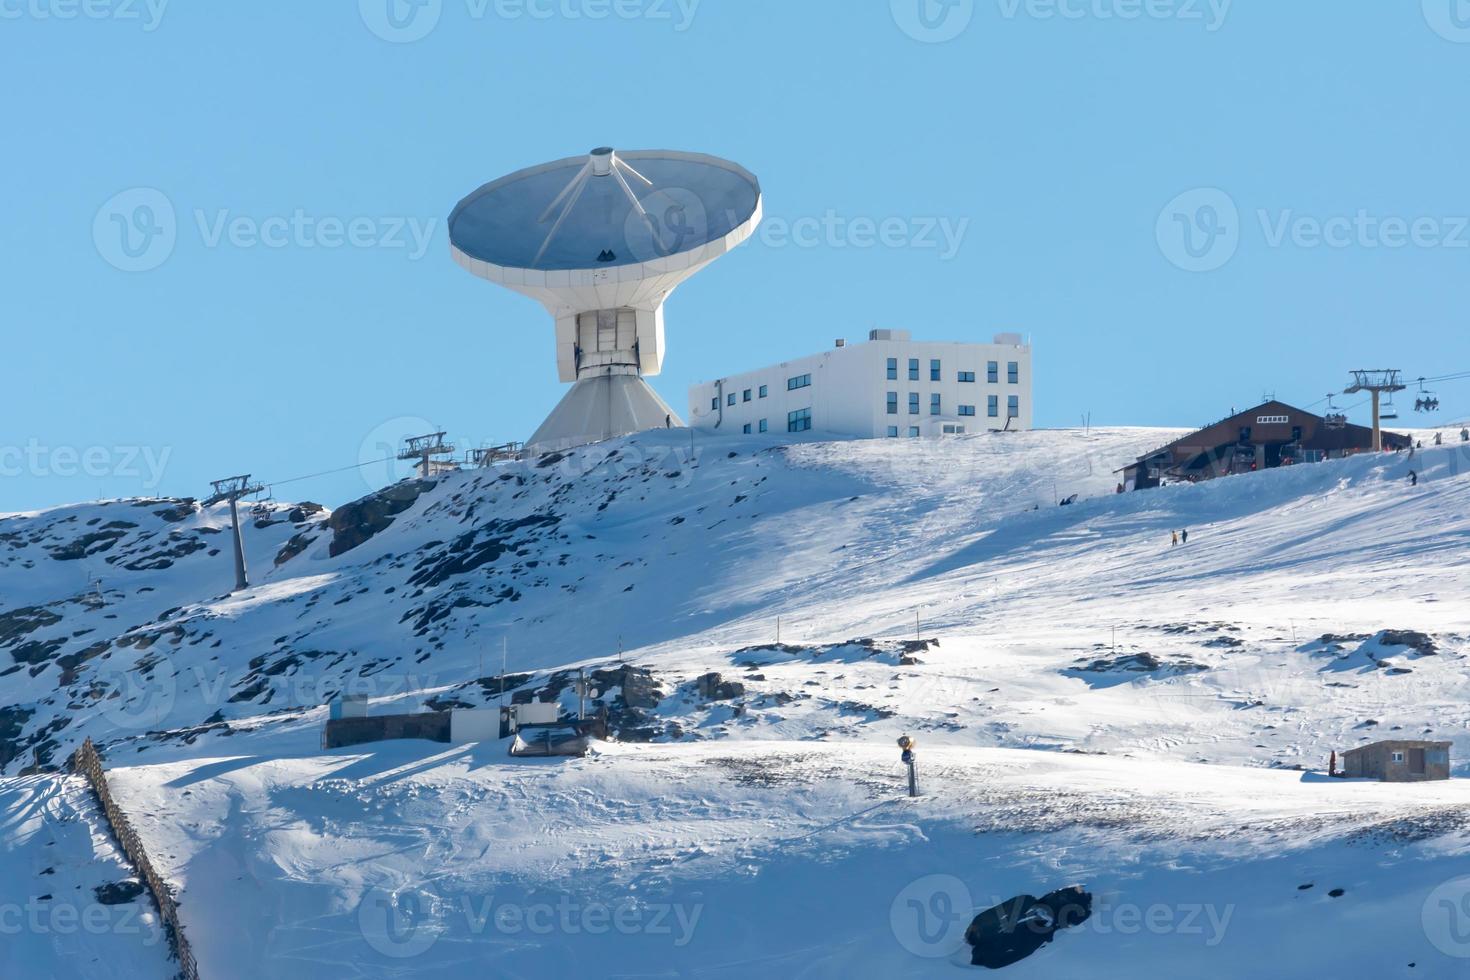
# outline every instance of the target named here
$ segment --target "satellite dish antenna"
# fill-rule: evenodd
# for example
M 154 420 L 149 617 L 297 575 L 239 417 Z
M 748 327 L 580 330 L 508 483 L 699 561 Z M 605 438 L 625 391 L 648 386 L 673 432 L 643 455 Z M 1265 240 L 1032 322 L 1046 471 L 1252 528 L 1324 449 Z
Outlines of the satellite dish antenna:
M 678 285 L 749 238 L 762 217 L 762 198 L 758 179 L 737 164 L 711 156 L 673 151 L 618 152 L 602 146 L 586 154 L 522 170 L 485 185 L 461 201 L 448 218 L 452 256 L 466 271 L 542 302 L 555 321 L 558 378 L 574 385 L 527 443 L 529 453 L 548 452 L 683 422 L 642 378 L 660 373 L 664 354 L 663 303 Z

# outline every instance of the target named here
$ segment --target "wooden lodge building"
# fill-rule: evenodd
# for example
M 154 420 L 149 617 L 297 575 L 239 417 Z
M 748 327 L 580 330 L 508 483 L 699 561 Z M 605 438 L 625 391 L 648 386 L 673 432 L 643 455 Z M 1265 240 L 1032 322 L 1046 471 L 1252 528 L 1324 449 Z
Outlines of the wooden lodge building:
M 1156 488 L 1163 481 L 1194 482 L 1234 474 L 1347 456 L 1373 449 L 1373 429 L 1351 424 L 1339 413 L 1322 417 L 1274 400 L 1239 413 L 1183 437 L 1143 456 L 1122 470 L 1124 490 Z M 1409 448 L 1410 437 L 1384 431 L 1381 438 L 1385 451 Z

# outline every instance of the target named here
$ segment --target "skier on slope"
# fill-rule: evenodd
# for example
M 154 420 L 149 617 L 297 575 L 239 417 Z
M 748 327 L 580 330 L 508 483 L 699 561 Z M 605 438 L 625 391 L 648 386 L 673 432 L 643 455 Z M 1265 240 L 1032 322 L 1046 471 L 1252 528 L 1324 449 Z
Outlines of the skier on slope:
M 1187 545 L 1189 534 L 1188 529 L 1181 530 L 1181 544 Z
M 1178 546 L 1179 544 L 1179 535 L 1177 531 L 1173 531 L 1171 535 L 1171 547 Z
M 1418 479 L 1417 471 L 1410 470 L 1409 475 L 1411 487 L 1417 487 Z

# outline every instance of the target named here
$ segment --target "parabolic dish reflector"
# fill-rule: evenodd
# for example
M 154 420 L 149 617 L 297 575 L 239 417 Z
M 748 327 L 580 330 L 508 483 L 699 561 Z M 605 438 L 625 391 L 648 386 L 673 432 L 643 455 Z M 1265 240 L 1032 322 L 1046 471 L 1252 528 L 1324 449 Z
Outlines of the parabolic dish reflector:
M 602 147 L 590 153 L 519 171 L 485 185 L 462 200 L 449 216 L 451 246 L 465 258 L 507 270 L 517 269 L 537 272 L 612 269 L 652 262 L 700 250 L 744 230 L 743 241 L 759 212 L 761 193 L 757 179 L 737 164 L 707 155 L 657 150 L 620 153 Z

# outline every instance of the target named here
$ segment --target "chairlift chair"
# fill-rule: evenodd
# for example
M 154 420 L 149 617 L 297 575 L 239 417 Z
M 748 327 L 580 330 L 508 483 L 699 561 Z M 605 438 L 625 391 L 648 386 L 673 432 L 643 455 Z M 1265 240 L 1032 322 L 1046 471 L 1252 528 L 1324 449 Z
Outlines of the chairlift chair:
M 1398 412 L 1394 402 L 1394 397 L 1390 392 L 1386 406 L 1385 404 L 1380 413 L 1380 420 L 1385 421 L 1395 420 L 1399 418 Z

